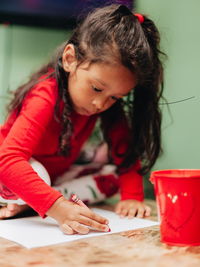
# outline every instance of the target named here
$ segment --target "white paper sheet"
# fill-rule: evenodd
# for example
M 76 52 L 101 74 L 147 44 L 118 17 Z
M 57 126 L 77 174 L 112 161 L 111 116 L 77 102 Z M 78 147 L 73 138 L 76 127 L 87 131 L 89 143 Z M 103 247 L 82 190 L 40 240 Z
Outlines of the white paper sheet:
M 160 223 L 152 221 L 145 219 L 140 219 L 136 218 L 132 219 L 125 218 L 121 218 L 113 212 L 100 209 L 93 209 L 94 212 L 108 219 L 111 232 L 107 233 L 97 232 L 93 231 L 86 235 L 77 235 L 79 234 L 71 235 L 64 235 L 59 228 L 56 222 L 52 219 L 48 217 L 44 219 L 37 216 L 33 217 L 24 218 L 7 220 L 0 220 L 0 236 L 7 239 L 15 242 L 27 248 L 41 247 L 43 246 L 52 245 L 60 243 L 67 242 L 90 237 L 98 236 L 131 230 L 157 225 Z

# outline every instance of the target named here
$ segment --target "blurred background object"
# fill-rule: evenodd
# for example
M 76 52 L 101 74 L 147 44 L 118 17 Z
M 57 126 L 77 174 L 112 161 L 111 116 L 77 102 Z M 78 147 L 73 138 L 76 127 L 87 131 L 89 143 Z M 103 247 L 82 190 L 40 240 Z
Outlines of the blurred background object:
M 64 28 L 64 29 L 73 27 L 76 22 L 77 17 L 84 13 L 88 12 L 92 9 L 109 3 L 120 3 L 132 8 L 133 4 L 133 0 L 112 0 L 108 1 L 104 0 L 97 0 L 93 1 L 89 0 L 74 0 L 72 1 L 64 0 L 6 0 L 1 0 L 0 7 L 0 22 L 5 23 L 25 25 L 51 27 Z

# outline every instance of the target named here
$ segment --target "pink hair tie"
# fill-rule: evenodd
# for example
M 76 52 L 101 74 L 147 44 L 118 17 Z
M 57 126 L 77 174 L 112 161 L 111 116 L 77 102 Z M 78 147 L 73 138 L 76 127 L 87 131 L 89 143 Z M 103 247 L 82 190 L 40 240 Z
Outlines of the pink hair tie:
M 144 21 L 144 16 L 138 13 L 133 14 L 137 17 L 138 21 L 142 24 Z

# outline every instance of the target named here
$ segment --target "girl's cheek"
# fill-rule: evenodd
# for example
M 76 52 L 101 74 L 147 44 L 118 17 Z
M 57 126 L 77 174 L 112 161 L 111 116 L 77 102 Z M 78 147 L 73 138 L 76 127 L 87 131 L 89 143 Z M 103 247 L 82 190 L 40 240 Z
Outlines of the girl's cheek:
M 115 102 L 116 104 L 116 101 L 113 101 L 112 99 L 108 101 L 105 106 L 105 110 L 109 109 Z

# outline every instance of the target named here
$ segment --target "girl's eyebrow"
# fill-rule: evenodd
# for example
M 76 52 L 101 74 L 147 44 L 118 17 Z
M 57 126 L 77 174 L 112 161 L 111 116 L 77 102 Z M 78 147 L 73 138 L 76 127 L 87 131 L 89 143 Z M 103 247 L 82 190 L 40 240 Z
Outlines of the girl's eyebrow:
M 103 81 L 102 80 L 95 77 L 93 77 L 93 79 L 100 83 L 105 87 L 107 87 L 107 84 Z

